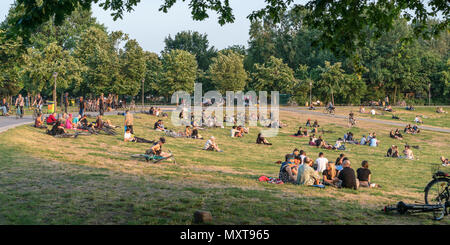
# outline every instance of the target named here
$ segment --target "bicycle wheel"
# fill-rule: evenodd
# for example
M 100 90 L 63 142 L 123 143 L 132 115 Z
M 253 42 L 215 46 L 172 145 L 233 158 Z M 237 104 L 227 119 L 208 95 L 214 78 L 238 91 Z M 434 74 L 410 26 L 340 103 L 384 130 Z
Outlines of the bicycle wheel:
M 447 179 L 442 178 L 440 179 L 436 179 L 430 182 L 425 189 L 425 203 L 429 205 L 437 205 L 442 206 L 442 209 L 438 209 L 432 212 L 435 220 L 441 220 L 446 214 L 446 210 L 445 205 L 449 200 L 450 195 L 449 194 L 449 187 L 450 181 Z

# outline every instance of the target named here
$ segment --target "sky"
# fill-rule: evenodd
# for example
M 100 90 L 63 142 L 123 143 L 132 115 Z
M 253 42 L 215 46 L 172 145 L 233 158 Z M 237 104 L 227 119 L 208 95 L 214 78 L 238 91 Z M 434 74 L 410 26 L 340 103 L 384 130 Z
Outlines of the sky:
M 210 44 L 218 49 L 226 48 L 232 45 L 243 45 L 248 46 L 250 22 L 247 17 L 252 11 L 262 9 L 265 5 L 264 0 L 231 0 L 230 4 L 236 19 L 234 23 L 228 24 L 221 26 L 218 23 L 217 14 L 210 12 L 209 15 L 211 17 L 203 21 L 193 21 L 187 3 L 179 1 L 166 13 L 157 11 L 164 0 L 143 0 L 136 6 L 134 11 L 125 13 L 123 19 L 114 20 L 108 11 L 105 11 L 97 5 L 92 6 L 93 15 L 99 23 L 103 23 L 108 29 L 108 31 L 114 31 L 121 30 L 129 35 L 131 39 L 136 39 L 145 50 L 157 53 L 160 53 L 164 48 L 164 39 L 171 34 L 173 38 L 177 32 L 188 30 L 197 31 L 203 34 L 207 33 Z M 4 20 L 10 7 L 14 0 L 0 0 L 0 21 Z

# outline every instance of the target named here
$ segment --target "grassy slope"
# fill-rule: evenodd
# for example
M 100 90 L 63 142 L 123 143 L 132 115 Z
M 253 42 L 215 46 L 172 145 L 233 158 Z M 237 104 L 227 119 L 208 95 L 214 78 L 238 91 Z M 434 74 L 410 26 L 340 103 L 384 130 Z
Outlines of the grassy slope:
M 328 188 L 323 190 L 291 185 L 276 185 L 256 182 L 260 175 L 278 176 L 279 165 L 273 163 L 296 147 L 307 151 L 308 155 L 315 158 L 320 150 L 307 146 L 307 140 L 288 137 L 298 126 L 304 124 L 305 116 L 285 112 L 281 117 L 290 126 L 281 130 L 279 136 L 270 140 L 274 146 L 259 146 L 254 143 L 258 131 L 255 127 L 244 139 L 230 139 L 228 129 L 215 129 L 202 132 L 204 136 L 214 135 L 225 153 L 205 152 L 201 150 L 204 141 L 188 139 L 169 139 L 165 149 L 170 149 L 176 154 L 178 165 L 168 163 L 153 165 L 131 159 L 130 155 L 144 152 L 148 145 L 122 142 L 122 136 L 93 136 L 74 139 L 54 139 L 39 130 L 25 126 L 0 134 L 0 189 L 0 224 L 191 224 L 193 212 L 199 209 L 211 211 L 214 217 L 214 224 L 434 224 L 429 214 L 409 216 L 386 215 L 379 211 L 385 204 L 393 204 L 401 200 L 409 202 L 423 202 L 423 189 L 430 180 L 432 163 L 437 163 L 440 155 L 449 155 L 450 143 L 446 134 L 427 132 L 414 136 L 406 136 L 405 141 L 413 145 L 420 145 L 422 149 L 413 151 L 420 160 L 412 161 L 383 158 L 389 144 L 401 144 L 387 137 L 389 128 L 375 124 L 361 123 L 360 128 L 352 130 L 358 138 L 369 130 L 377 132 L 381 140 L 381 147 L 377 148 L 349 145 L 347 153 L 355 170 L 362 160 L 369 160 L 373 175 L 373 181 L 382 185 L 382 189 L 366 189 L 357 191 Z M 162 134 L 151 130 L 156 118 L 139 114 L 135 120 L 137 136 L 156 140 Z M 325 128 L 337 132 L 325 135 L 326 140 L 333 141 L 347 130 L 345 120 L 330 120 L 329 118 L 307 116 L 319 121 Z M 325 151 L 326 157 L 333 161 L 338 156 L 339 152 Z M 110 116 L 114 123 L 122 125 L 123 117 Z M 450 224 L 447 219 L 440 224 Z

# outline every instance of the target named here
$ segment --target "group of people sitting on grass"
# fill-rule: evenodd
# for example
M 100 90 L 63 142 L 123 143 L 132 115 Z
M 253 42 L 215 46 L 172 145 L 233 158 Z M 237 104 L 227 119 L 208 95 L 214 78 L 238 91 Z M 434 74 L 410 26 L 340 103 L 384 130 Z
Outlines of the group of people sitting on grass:
M 249 133 L 249 129 L 243 126 L 233 126 L 230 132 L 231 132 L 231 137 L 234 138 L 240 138 L 244 137 L 244 135 Z
M 401 158 L 410 160 L 414 160 L 414 156 L 413 151 L 412 151 L 410 146 L 409 145 L 405 145 L 405 149 L 403 151 L 403 155 L 400 155 L 398 148 L 398 146 L 394 145 L 392 145 L 388 150 L 386 156 L 386 157 L 397 158 Z
M 436 113 L 441 114 L 446 114 L 449 112 L 444 111 L 443 107 L 439 107 L 436 109 Z
M 294 136 L 299 137 L 307 137 L 308 135 L 308 130 L 305 128 L 304 130 L 303 127 L 299 127 L 299 128 L 296 134 L 294 134 Z
M 375 132 L 371 133 L 369 133 L 367 137 L 364 134 L 362 137 L 360 141 L 360 145 L 367 145 L 371 147 L 376 147 L 378 146 L 380 142 L 377 137 Z
M 151 107 L 148 113 L 147 114 L 159 117 L 168 117 L 168 114 L 162 111 L 162 109 L 158 107 Z
M 390 137 L 394 139 L 397 139 L 402 140 L 403 138 L 402 134 L 400 133 L 399 129 L 394 130 L 396 131 L 392 130 L 390 132 Z
M 314 133 L 313 135 L 310 136 L 309 144 L 310 146 L 314 146 L 318 148 L 321 148 L 331 150 L 346 150 L 345 143 L 344 145 L 344 140 L 340 138 L 336 141 L 335 145 L 328 144 L 323 138 L 321 134 L 317 139 Z
M 295 149 L 293 153 L 285 155 L 285 161 L 281 163 L 279 174 L 279 179 L 285 183 L 289 183 L 310 186 L 315 186 L 326 185 L 341 188 L 357 189 L 360 187 L 381 187 L 371 181 L 372 172 L 369 169 L 368 161 L 363 161 L 360 168 L 355 172 L 351 167 L 350 161 L 344 154 L 340 154 L 335 163 L 329 162 L 327 158 L 326 159 L 323 152 L 319 153 L 319 157 L 314 161 L 306 155 L 306 151 Z
M 420 133 L 420 129 L 417 125 L 411 126 L 411 124 L 409 124 L 405 127 L 404 132 L 404 133 L 409 134 L 416 134 Z

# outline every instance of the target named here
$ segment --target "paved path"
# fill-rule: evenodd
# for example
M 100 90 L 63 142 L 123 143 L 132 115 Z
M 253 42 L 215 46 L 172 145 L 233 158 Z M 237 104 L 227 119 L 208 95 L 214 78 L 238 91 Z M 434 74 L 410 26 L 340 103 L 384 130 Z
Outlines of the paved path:
M 25 116 L 21 119 L 16 119 L 14 115 L 9 117 L 0 117 L 0 133 L 1 133 L 9 129 L 14 128 L 19 126 L 33 123 L 32 116 Z M 330 115 L 317 111 L 311 111 L 306 108 L 296 107 L 283 107 L 279 110 L 284 111 L 297 112 L 295 113 L 314 115 L 327 116 L 332 118 L 347 119 L 347 117 L 342 115 Z M 358 121 L 364 121 L 392 126 L 405 127 L 407 123 L 396 122 L 392 121 L 383 120 L 367 118 L 357 118 Z M 433 131 L 437 132 L 450 133 L 450 129 L 444 128 L 435 127 L 427 126 L 420 126 L 421 129 Z M 160 106 L 160 108 L 166 111 L 174 110 L 177 107 L 173 106 Z M 118 111 L 114 111 L 112 112 L 105 112 L 105 115 L 117 115 Z M 86 114 L 96 115 L 99 113 L 93 112 L 86 112 Z

